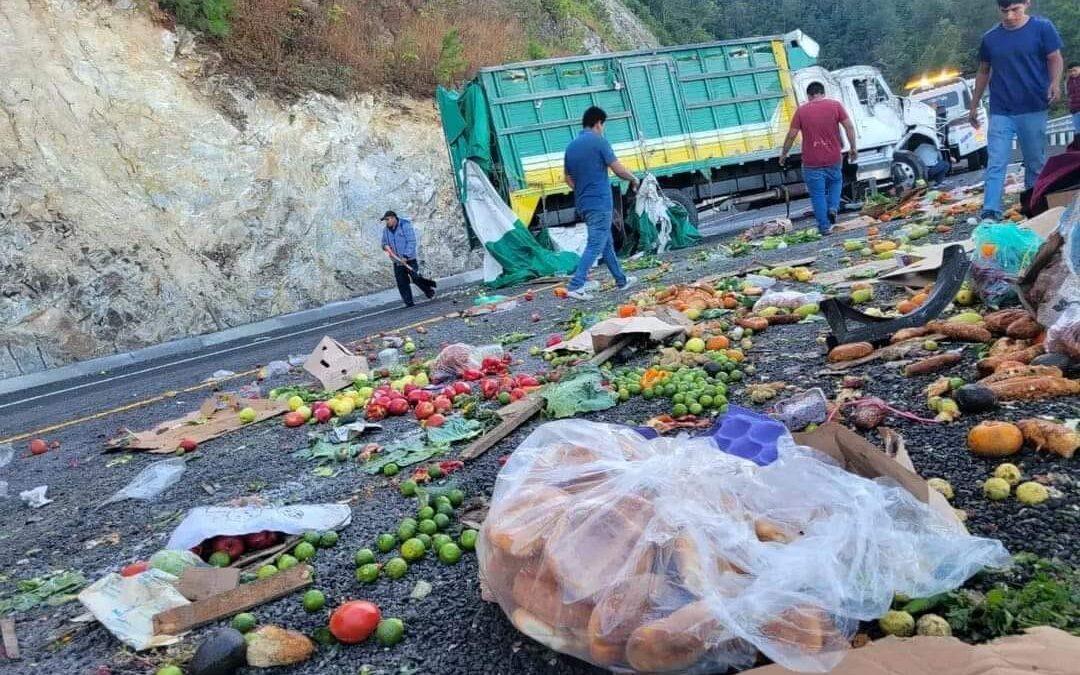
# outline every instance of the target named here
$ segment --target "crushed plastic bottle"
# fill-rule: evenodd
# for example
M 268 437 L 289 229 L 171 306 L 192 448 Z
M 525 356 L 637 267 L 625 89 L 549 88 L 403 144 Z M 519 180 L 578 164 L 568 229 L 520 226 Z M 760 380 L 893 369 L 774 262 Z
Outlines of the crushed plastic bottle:
M 147 501 L 155 498 L 178 481 L 186 469 L 186 461 L 181 458 L 173 458 L 156 462 L 143 469 L 130 483 L 107 499 L 102 505 L 105 505 L 128 499 L 134 499 Z
M 400 363 L 400 355 L 398 349 L 392 348 L 388 348 L 379 352 L 378 357 L 378 364 L 380 368 L 391 369 L 397 368 Z
M 46 497 L 46 492 L 49 486 L 40 486 L 29 490 L 21 492 L 19 496 L 22 501 L 32 508 L 39 508 L 55 501 Z

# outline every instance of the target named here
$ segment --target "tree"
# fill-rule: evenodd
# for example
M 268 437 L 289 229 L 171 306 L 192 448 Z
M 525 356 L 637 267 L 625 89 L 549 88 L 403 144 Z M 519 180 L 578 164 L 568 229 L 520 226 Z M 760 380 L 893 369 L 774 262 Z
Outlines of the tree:
M 439 57 L 435 67 L 436 80 L 445 87 L 449 88 L 454 86 L 457 79 L 467 68 L 461 36 L 457 29 L 452 29 L 445 34 L 443 38 Z

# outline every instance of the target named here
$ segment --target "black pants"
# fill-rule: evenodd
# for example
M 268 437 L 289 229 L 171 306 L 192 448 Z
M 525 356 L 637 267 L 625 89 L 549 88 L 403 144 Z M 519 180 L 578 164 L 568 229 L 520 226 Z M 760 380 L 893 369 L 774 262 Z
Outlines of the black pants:
M 414 302 L 412 293 L 411 284 L 415 283 L 429 299 L 435 295 L 436 282 L 420 275 L 418 262 L 414 259 L 406 259 L 407 267 L 395 262 L 393 265 L 396 283 L 403 302 L 407 306 L 412 306 Z

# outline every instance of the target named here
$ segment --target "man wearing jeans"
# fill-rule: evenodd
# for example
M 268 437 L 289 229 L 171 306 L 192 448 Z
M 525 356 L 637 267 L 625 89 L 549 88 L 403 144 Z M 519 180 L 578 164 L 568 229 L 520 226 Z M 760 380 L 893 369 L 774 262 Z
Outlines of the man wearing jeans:
M 420 275 L 417 257 L 417 241 L 415 231 L 410 220 L 400 217 L 393 211 L 387 211 L 381 221 L 385 224 L 381 240 L 384 252 L 392 260 L 396 284 L 405 307 L 412 307 L 414 303 L 411 284 L 415 282 L 429 300 L 434 297 L 437 283 Z
M 836 222 L 839 209 L 843 184 L 842 168 L 843 164 L 842 142 L 840 132 L 841 125 L 848 138 L 850 162 L 854 163 L 858 157 L 854 125 L 842 104 L 837 101 L 826 98 L 824 84 L 815 81 L 807 87 L 808 102 L 798 108 L 794 116 L 779 159 L 780 166 L 785 166 L 791 149 L 797 136 L 802 133 L 802 157 L 803 177 L 810 195 L 819 231 L 826 235 Z
M 629 182 L 632 192 L 637 190 L 639 182 L 617 159 L 611 146 L 603 135 L 607 115 L 601 108 L 593 106 L 584 113 L 581 132 L 567 147 L 564 157 L 564 169 L 567 183 L 574 192 L 576 208 L 587 224 L 587 243 L 576 271 L 568 286 L 569 296 L 579 300 L 589 300 L 593 297 L 585 290 L 589 271 L 599 258 L 603 259 L 620 290 L 630 288 L 637 280 L 623 274 L 614 248 L 611 229 L 613 209 L 612 188 L 608 175 L 609 168 L 619 177 Z
M 1025 167 L 1025 187 L 1031 189 L 1046 162 L 1046 127 L 1049 107 L 1061 97 L 1060 84 L 1063 70 L 1062 41 L 1053 23 L 1046 18 L 1028 15 L 1029 0 L 997 0 L 1002 21 L 982 37 L 979 54 L 980 62 L 969 115 L 970 123 L 978 129 L 978 106 L 988 84 L 990 88 L 990 117 L 988 135 L 988 166 L 986 171 L 984 201 L 981 218 L 985 220 L 1001 220 L 1003 213 L 1003 194 L 1006 171 L 1011 158 L 1013 138 L 1018 139 Z

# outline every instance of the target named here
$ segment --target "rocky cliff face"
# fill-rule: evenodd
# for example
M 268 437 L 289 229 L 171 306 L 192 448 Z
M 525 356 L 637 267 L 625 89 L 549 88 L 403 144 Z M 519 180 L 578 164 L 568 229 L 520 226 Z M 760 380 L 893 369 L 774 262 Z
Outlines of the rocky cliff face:
M 286 105 L 254 90 L 248 82 L 217 73 L 215 54 L 201 48 L 190 33 L 157 24 L 131 0 L 1 0 L 0 5 L 0 325 L 0 379 L 74 361 L 237 325 L 392 286 L 391 269 L 378 250 L 381 212 L 389 208 L 410 216 L 420 231 L 422 256 L 429 271 L 441 276 L 477 267 L 480 255 L 469 250 L 433 102 L 367 96 L 347 102 L 314 95 Z

